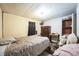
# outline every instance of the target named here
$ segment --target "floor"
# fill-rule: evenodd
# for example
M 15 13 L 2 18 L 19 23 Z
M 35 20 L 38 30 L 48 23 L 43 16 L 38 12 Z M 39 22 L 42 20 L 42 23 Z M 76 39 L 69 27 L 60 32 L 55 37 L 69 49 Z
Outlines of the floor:
M 52 56 L 52 54 L 51 54 L 46 51 L 45 51 L 38 56 Z

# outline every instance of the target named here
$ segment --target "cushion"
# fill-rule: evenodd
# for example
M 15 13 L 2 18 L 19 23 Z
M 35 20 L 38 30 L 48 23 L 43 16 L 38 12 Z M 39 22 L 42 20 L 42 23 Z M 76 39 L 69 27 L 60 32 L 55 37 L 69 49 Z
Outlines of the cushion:
M 78 40 L 75 34 L 73 33 L 69 35 L 66 43 L 69 44 L 73 44 L 77 43 L 77 39 Z
M 0 45 L 3 45 L 15 42 L 17 40 L 13 37 L 8 37 L 6 38 L 0 39 Z

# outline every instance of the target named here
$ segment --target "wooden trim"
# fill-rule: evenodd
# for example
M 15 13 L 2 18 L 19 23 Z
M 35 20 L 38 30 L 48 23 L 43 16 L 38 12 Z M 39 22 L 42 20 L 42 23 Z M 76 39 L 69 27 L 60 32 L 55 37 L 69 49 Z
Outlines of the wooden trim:
M 2 38 L 5 36 L 3 34 L 4 30 L 3 32 L 4 26 L 3 22 L 4 24 L 3 19 L 3 11 L 2 13 Z

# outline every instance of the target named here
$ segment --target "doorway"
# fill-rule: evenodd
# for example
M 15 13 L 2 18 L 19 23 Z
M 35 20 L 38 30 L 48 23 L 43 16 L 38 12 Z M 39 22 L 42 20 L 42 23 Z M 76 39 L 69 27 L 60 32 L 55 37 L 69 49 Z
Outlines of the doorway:
M 32 35 L 36 35 L 35 34 L 36 29 L 35 22 L 29 22 L 28 31 L 28 36 Z
M 68 18 L 70 19 L 66 19 L 62 21 L 62 35 L 67 34 L 71 34 L 72 32 L 72 18 Z

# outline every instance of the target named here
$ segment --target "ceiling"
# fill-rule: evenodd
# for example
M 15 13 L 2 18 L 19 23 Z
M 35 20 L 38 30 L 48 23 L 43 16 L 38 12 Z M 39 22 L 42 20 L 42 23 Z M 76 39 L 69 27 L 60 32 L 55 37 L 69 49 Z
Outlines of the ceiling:
M 33 19 L 42 20 L 46 20 L 59 17 L 64 16 L 71 14 L 76 11 L 77 4 L 75 3 L 2 3 L 1 5 L 0 3 L 0 8 L 2 8 L 2 11 L 5 12 L 12 14 L 14 14 L 20 16 L 27 17 Z

